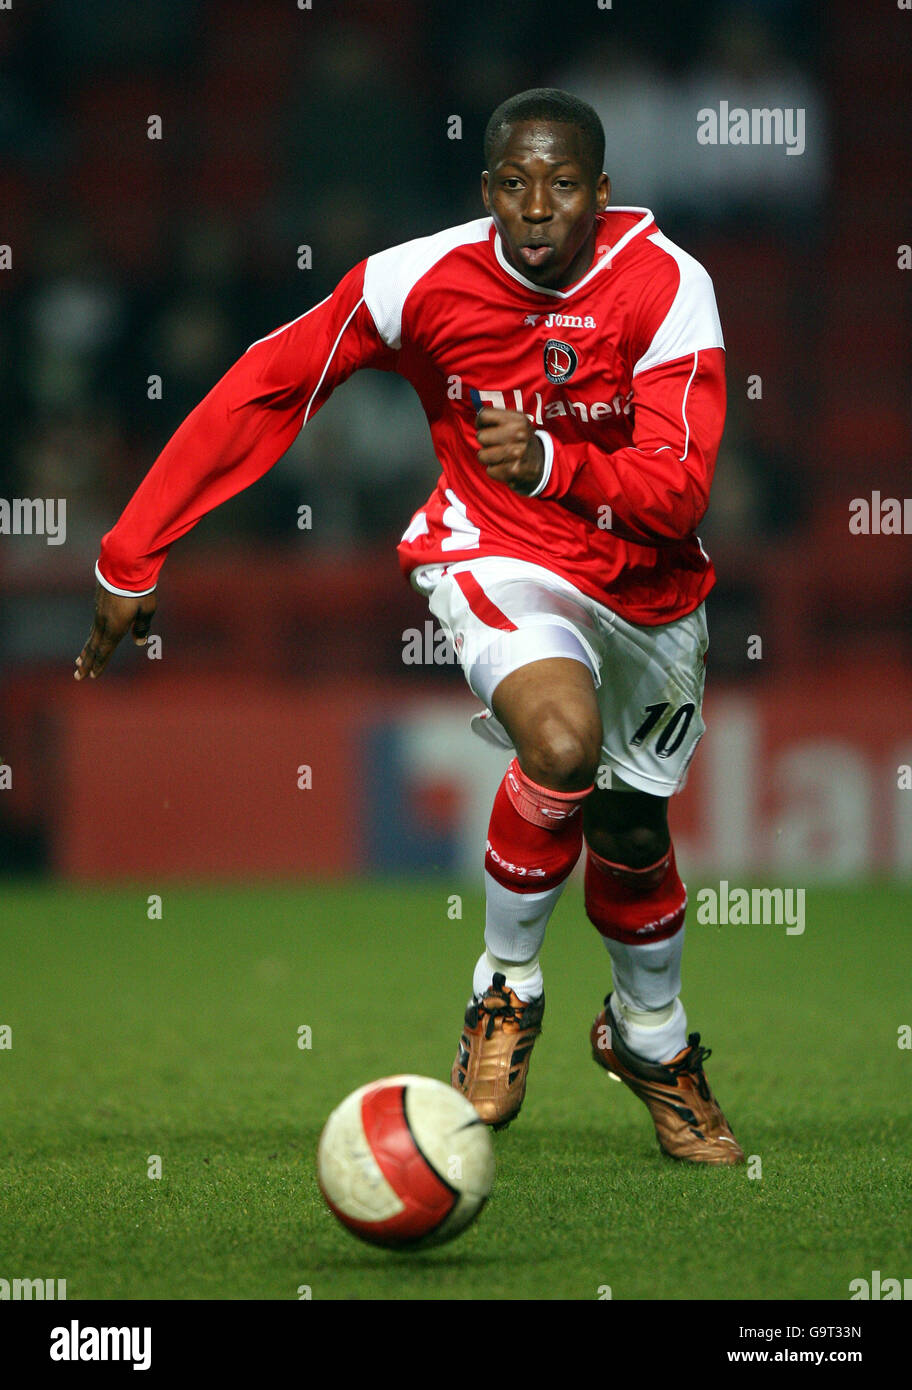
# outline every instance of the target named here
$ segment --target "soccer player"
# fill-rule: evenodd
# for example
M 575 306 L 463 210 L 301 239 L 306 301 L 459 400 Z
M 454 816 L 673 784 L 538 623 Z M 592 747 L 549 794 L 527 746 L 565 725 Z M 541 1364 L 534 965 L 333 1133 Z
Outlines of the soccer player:
M 337 385 L 360 366 L 396 371 L 412 383 L 424 407 L 442 474 L 428 502 L 413 517 L 398 548 L 403 569 L 454 643 L 470 687 L 485 707 L 473 721 L 478 733 L 515 753 L 495 798 L 485 852 L 486 926 L 451 1078 L 487 1123 L 501 1128 L 518 1114 L 545 1005 L 540 955 L 547 922 L 586 841 L 585 906 L 610 955 L 614 985 L 590 1032 L 593 1057 L 647 1104 L 663 1151 L 681 1160 L 728 1165 L 744 1157 L 708 1085 L 699 1033 L 689 1034 L 680 992 L 686 899 L 667 825 L 667 799 L 679 789 L 700 736 L 707 632 L 703 606 L 715 573 L 695 531 L 705 511 L 725 414 L 724 349 L 711 281 L 701 265 L 662 234 L 646 208 L 610 206 L 602 127 L 592 107 L 556 89 L 533 89 L 508 99 L 493 113 L 485 134 L 484 217 L 370 256 L 349 272 L 326 300 L 252 345 L 177 430 L 100 547 L 93 630 L 76 663 L 76 678 L 97 677 L 127 629 L 141 645 L 149 632 L 158 575 L 170 546 L 210 510 L 271 469 Z

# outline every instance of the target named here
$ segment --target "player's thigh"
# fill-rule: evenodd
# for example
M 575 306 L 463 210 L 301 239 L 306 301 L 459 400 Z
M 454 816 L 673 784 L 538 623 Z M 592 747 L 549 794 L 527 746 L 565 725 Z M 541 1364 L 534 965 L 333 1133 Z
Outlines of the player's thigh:
M 488 557 L 429 571 L 426 585 L 430 609 L 453 643 L 470 687 L 488 708 L 503 731 L 503 742 L 512 745 L 527 776 L 557 789 L 578 789 L 592 783 L 600 752 L 601 720 L 596 692 L 602 655 L 596 615 L 580 594 L 538 566 L 504 558 Z
M 702 710 L 708 637 L 703 607 L 671 624 L 654 627 L 637 626 L 613 617 L 607 639 L 599 698 L 604 733 L 599 788 L 610 790 L 613 785 L 665 799 L 674 794 L 684 785 L 687 769 L 705 729 Z

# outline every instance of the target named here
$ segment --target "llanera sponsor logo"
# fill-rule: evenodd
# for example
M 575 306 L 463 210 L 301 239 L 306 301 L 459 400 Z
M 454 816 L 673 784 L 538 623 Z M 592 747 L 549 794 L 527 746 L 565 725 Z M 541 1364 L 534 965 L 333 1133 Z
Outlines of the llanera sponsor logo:
M 520 389 L 515 388 L 509 392 L 490 390 L 476 392 L 479 408 L 483 405 L 490 405 L 502 410 L 513 410 L 528 414 L 533 423 L 540 426 L 554 418 L 577 416 L 583 423 L 631 414 L 634 390 L 615 394 L 610 401 L 599 401 L 589 402 L 556 400 L 544 404 L 540 392 L 532 392 L 532 402 L 527 403 Z

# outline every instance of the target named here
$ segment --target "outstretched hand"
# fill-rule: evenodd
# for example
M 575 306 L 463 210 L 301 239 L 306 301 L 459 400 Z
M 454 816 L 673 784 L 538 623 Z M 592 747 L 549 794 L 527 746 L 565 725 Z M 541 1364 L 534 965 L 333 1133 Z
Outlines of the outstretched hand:
M 476 415 L 476 434 L 480 446 L 478 458 L 492 479 L 502 482 L 519 494 L 529 495 L 542 479 L 545 458 L 543 442 L 535 433 L 532 421 L 526 414 L 485 405 Z
M 97 584 L 95 594 L 95 613 L 92 631 L 76 661 L 75 679 L 96 678 L 101 674 L 111 653 L 128 630 L 132 630 L 134 642 L 138 645 L 145 645 L 156 606 L 155 591 L 140 597 L 130 597 L 113 594 L 101 584 Z

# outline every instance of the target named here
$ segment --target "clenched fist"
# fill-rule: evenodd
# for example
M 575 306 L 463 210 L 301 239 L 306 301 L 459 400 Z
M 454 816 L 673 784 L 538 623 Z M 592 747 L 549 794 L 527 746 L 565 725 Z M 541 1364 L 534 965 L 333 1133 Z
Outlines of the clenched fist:
M 517 493 L 524 495 L 531 493 L 541 480 L 544 468 L 544 446 L 535 433 L 532 421 L 526 414 L 485 405 L 476 415 L 476 432 L 479 445 L 478 460 L 487 470 L 490 477 L 505 484 Z

